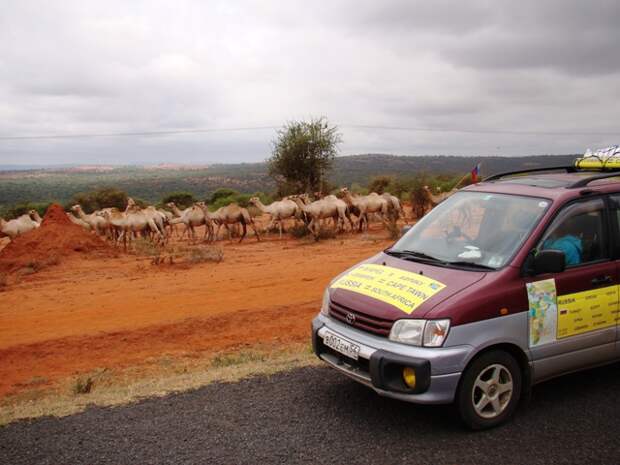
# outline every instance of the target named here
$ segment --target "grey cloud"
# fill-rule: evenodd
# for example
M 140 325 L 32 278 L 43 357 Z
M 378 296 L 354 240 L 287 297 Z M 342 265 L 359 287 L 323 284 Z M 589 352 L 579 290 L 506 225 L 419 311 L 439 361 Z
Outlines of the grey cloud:
M 547 1 L 353 1 L 311 2 L 241 1 L 186 1 L 84 2 L 76 0 L 50 4 L 25 0 L 5 3 L 0 16 L 0 136 L 21 135 L 126 132 L 202 128 L 225 128 L 280 125 L 288 120 L 323 115 L 343 127 L 343 154 L 362 152 L 474 154 L 509 154 L 574 152 L 588 146 L 615 142 L 595 135 L 558 137 L 456 132 L 408 132 L 351 128 L 359 124 L 455 129 L 614 132 L 620 115 L 620 84 L 616 44 L 620 43 L 617 2 Z M 0 142 L 0 162 L 71 162 L 254 161 L 266 158 L 274 132 L 258 130 L 169 137 Z

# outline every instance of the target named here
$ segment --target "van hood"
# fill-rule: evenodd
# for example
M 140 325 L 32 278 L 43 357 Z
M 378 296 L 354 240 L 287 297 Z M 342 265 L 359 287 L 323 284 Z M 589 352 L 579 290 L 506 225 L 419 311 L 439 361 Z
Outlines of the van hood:
M 360 263 L 343 273 L 339 277 L 361 265 L 368 264 L 383 265 L 422 275 L 442 283 L 445 287 L 419 305 L 412 313 L 408 314 L 394 305 L 351 290 L 339 288 L 330 288 L 330 300 L 341 307 L 372 316 L 384 320 L 393 321 L 405 318 L 423 318 L 442 302 L 481 280 L 488 273 L 479 271 L 464 270 L 443 267 L 401 259 L 381 253 L 365 261 Z

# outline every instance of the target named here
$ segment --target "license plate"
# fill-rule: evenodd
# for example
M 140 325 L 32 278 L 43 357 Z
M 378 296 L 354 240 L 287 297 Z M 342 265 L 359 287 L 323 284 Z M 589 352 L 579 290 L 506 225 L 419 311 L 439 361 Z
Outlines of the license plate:
M 324 335 L 323 340 L 324 344 L 329 347 L 342 354 L 355 360 L 357 360 L 360 349 L 360 347 L 352 342 L 345 339 L 330 332 L 326 331 Z

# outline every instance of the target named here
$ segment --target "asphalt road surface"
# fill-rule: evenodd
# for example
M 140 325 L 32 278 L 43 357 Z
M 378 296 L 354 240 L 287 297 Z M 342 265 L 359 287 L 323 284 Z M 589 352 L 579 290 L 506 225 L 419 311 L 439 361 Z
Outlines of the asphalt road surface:
M 112 408 L 91 408 L 82 413 L 59 419 L 50 417 L 14 423 L 0 429 L 0 464 L 174 464 L 178 463 L 231 464 L 392 464 L 548 464 L 620 463 L 620 364 L 555 379 L 536 387 L 531 401 L 521 409 L 512 423 L 494 430 L 476 433 L 465 430 L 450 407 L 422 407 L 382 398 L 326 367 L 310 367 L 267 377 L 258 377 L 231 384 L 215 384 L 191 392 L 147 400 L 128 406 Z

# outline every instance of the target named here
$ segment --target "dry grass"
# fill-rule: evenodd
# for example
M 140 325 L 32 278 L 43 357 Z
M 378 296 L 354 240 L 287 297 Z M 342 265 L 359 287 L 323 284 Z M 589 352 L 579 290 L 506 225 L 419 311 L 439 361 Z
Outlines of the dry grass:
M 208 262 L 220 263 L 224 258 L 224 251 L 222 247 L 217 245 L 205 245 L 178 243 L 164 246 L 155 244 L 149 240 L 142 238 L 134 241 L 134 252 L 140 256 L 147 257 L 152 265 L 161 265 L 166 264 L 170 265 L 179 264 L 187 264 L 191 265 Z
M 62 417 L 82 411 L 89 405 L 108 406 L 122 405 L 146 398 L 163 396 L 170 393 L 196 389 L 214 382 L 234 382 L 247 377 L 258 375 L 267 375 L 300 367 L 319 364 L 319 362 L 305 344 L 297 344 L 276 350 L 258 347 L 237 352 L 229 352 L 201 357 L 164 357 L 151 361 L 150 369 L 145 372 L 144 367 L 117 371 L 101 369 L 80 376 L 54 388 L 42 389 L 32 389 L 21 394 L 6 398 L 0 401 L 0 425 L 27 418 L 34 418 L 46 415 Z M 90 379 L 89 392 L 77 394 L 78 379 L 82 387 Z
M 224 252 L 221 246 L 205 246 L 191 249 L 187 261 L 193 264 L 199 263 L 210 262 L 220 263 L 224 258 Z

